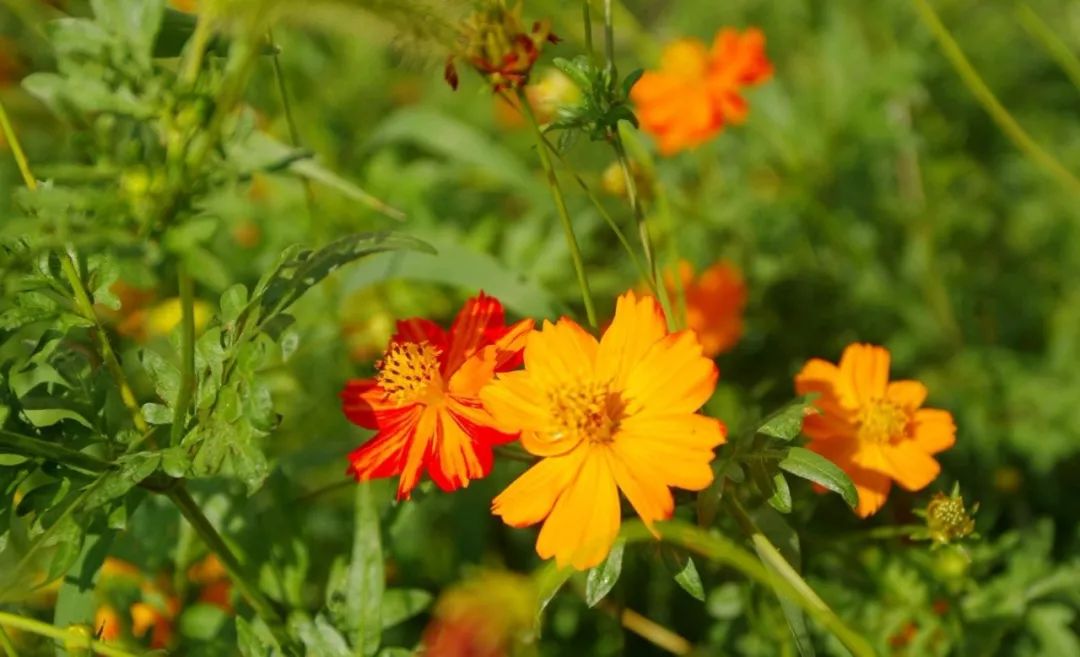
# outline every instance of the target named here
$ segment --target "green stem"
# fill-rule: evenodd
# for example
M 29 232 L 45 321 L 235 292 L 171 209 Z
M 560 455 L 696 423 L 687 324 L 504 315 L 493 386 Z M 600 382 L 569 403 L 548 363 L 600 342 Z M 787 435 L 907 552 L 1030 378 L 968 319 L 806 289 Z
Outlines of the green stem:
M 83 317 L 94 325 L 102 358 L 120 392 L 121 400 L 131 414 L 136 428 L 144 435 L 148 432 L 149 426 L 143 417 L 137 400 L 124 372 L 123 368 L 112 346 L 107 332 L 97 315 L 84 285 L 74 258 L 68 251 L 60 257 L 62 270 L 71 288 L 76 308 Z
M 615 61 L 614 46 L 614 36 L 613 21 L 612 0 L 604 0 L 604 16 L 605 38 L 605 51 L 611 78 L 613 81 L 617 76 L 617 70 Z
M 58 462 L 77 469 L 94 473 L 103 473 L 113 467 L 110 463 L 87 454 L 46 441 L 0 429 L 0 447 L 7 451 L 29 457 L 42 458 Z
M 27 159 L 15 132 L 11 124 L 2 102 L 0 102 L 0 130 L 2 130 L 4 136 L 12 151 L 13 156 L 27 188 L 32 191 L 36 191 L 38 185 L 31 172 Z
M 174 408 L 173 422 L 171 427 L 170 444 L 175 446 L 179 444 L 185 433 L 188 408 L 194 395 L 195 383 L 195 330 L 194 307 L 194 283 L 184 264 L 179 264 L 178 285 L 182 311 L 181 322 L 181 377 Z
M 0 626 L 4 626 L 17 629 L 64 642 L 66 648 L 73 650 L 79 648 L 89 649 L 100 655 L 107 657 L 139 657 L 134 653 L 111 646 L 94 638 L 84 626 L 74 626 L 64 629 L 57 628 L 49 624 L 37 620 L 0 611 Z
M 1066 73 L 1076 87 L 1080 90 L 1080 59 L 1075 55 L 1067 44 L 1026 4 L 1017 4 L 1016 13 L 1021 24 L 1035 40 L 1039 42 Z
M 273 52 L 271 58 L 276 84 L 281 100 L 283 113 L 285 117 L 291 145 L 297 148 L 301 148 L 301 141 L 297 124 L 293 112 L 276 43 L 271 30 L 267 30 L 268 45 Z M 316 216 L 314 191 L 310 180 L 306 176 L 301 178 L 305 196 L 305 200 L 310 220 L 314 220 Z
M 873 657 L 875 653 L 868 641 L 852 629 L 829 608 L 795 572 L 792 579 L 778 575 L 762 565 L 758 559 L 726 538 L 682 521 L 675 520 L 656 524 L 654 528 L 662 540 L 682 547 L 718 563 L 732 566 L 757 582 L 771 587 L 779 594 L 795 603 L 845 645 L 855 657 Z M 644 541 L 655 537 L 640 520 L 632 520 L 625 523 L 620 535 L 630 542 Z
M 178 77 L 183 86 L 190 88 L 194 86 L 199 74 L 211 33 L 210 14 L 205 10 L 198 13 L 196 25 L 189 42 L 183 62 L 183 66 Z
M 533 130 L 539 155 L 556 207 L 563 228 L 581 292 L 588 321 L 592 328 L 598 328 L 597 317 L 584 267 L 583 260 L 566 204 L 555 172 L 544 136 L 531 106 L 523 90 L 518 88 L 517 97 L 522 110 Z
M 173 487 L 165 493 L 200 537 L 208 548 L 219 558 L 238 591 L 267 625 L 284 649 L 292 643 L 284 629 L 285 620 L 282 615 L 269 599 L 263 595 L 256 583 L 248 577 L 239 559 L 214 527 L 184 486 L 181 484 Z
M 19 657 L 18 652 L 6 631 L 0 626 L 0 645 L 4 650 L 7 657 Z
M 586 51 L 590 57 L 594 56 L 594 48 L 592 34 L 592 30 L 591 9 L 589 4 L 589 0 L 582 0 L 582 14 L 583 20 L 585 45 Z
M 947 59 L 976 98 L 1014 145 L 1044 170 L 1056 178 L 1068 189 L 1074 193 L 1080 192 L 1080 180 L 1036 142 L 1029 135 L 996 97 L 967 58 L 960 47 L 927 0 L 913 0 L 920 17 L 933 34 Z

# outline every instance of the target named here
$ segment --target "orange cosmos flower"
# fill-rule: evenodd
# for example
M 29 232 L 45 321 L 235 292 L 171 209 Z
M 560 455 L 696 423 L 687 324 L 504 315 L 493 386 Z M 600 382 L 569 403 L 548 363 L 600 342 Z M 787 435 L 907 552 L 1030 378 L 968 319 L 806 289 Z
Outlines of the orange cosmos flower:
M 483 571 L 470 580 L 455 586 L 441 596 L 433 611 L 433 619 L 424 632 L 422 639 L 423 654 L 435 657 L 505 657 L 516 652 L 512 649 L 533 627 L 538 596 L 532 582 L 528 577 L 502 571 Z
M 921 408 L 929 392 L 921 382 L 911 380 L 889 381 L 890 354 L 886 348 L 865 344 L 852 344 L 845 349 L 838 366 L 820 359 L 810 359 L 795 378 L 798 394 L 819 393 L 814 403 L 820 413 L 808 416 L 804 421 L 803 432 L 812 439 L 808 447 L 833 461 L 850 476 L 858 491 L 859 501 L 856 511 L 863 518 L 875 513 L 885 502 L 893 480 L 909 491 L 921 490 L 939 474 L 940 466 L 932 456 L 951 447 L 955 441 L 955 427 L 952 417 L 947 411 Z
M 742 123 L 748 111 L 746 100 L 741 96 L 742 88 L 763 83 L 771 77 L 773 69 L 764 52 L 765 38 L 760 30 L 752 27 L 740 35 L 735 29 L 725 28 L 716 35 L 711 50 L 703 43 L 695 39 L 680 39 L 667 46 L 662 54 L 660 70 L 646 72 L 631 90 L 631 97 L 638 108 L 638 117 L 643 130 L 658 138 L 660 151 L 666 155 L 699 145 L 721 131 L 726 123 Z
M 719 262 L 709 267 L 695 280 L 693 266 L 685 260 L 679 260 L 677 271 L 681 284 L 686 311 L 687 326 L 697 334 L 705 355 L 712 358 L 731 349 L 739 340 L 743 331 L 742 313 L 746 302 L 746 288 L 739 270 L 729 263 Z M 671 299 L 678 298 L 674 278 L 669 274 L 666 278 L 666 286 Z
M 647 525 L 670 517 L 674 507 L 670 486 L 699 491 L 711 483 L 713 448 L 725 441 L 725 427 L 717 420 L 695 413 L 713 393 L 718 373 L 713 362 L 702 355 L 701 346 L 692 330 L 669 334 L 659 305 L 652 297 L 637 297 L 631 290 L 618 299 L 614 318 L 599 342 L 568 317 L 529 334 L 524 351 L 525 370 L 501 374 L 480 393 L 485 405 L 507 431 L 521 431 L 521 441 L 526 450 L 544 458 L 493 500 L 493 512 L 515 528 L 545 521 L 538 537 L 537 551 L 543 559 L 554 556 L 558 564 L 584 569 L 601 563 L 614 541 L 620 525 L 620 489 Z
M 523 320 L 510 327 L 505 326 L 503 307 L 499 301 L 482 293 L 466 302 L 448 332 L 427 319 L 415 318 L 399 322 L 375 377 L 349 381 L 341 395 L 345 414 L 353 423 L 378 431 L 374 437 L 351 454 L 349 471 L 360 481 L 400 475 L 397 499 L 407 499 L 425 468 L 441 490 L 452 491 L 488 474 L 492 464 L 492 446 L 514 440 L 515 435 L 493 429 L 494 422 L 480 402 L 478 392 L 497 372 L 516 366 L 527 334 L 532 328 L 532 320 Z

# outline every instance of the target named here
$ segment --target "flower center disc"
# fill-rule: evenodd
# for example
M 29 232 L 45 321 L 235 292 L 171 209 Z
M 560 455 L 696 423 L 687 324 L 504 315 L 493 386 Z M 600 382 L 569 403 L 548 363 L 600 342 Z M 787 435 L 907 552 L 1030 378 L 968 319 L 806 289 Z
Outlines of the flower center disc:
M 863 407 L 858 416 L 858 436 L 861 441 L 876 443 L 883 443 L 892 441 L 906 435 L 909 421 L 908 413 L 892 402 L 885 400 L 876 400 Z
M 440 349 L 425 341 L 420 343 L 405 342 L 393 344 L 387 352 L 379 366 L 378 382 L 390 398 L 399 403 L 418 401 L 426 396 L 430 392 L 437 392 L 440 388 L 439 359 Z
M 551 436 L 552 441 L 570 440 L 576 443 L 581 440 L 587 440 L 592 443 L 607 443 L 611 442 L 622 418 L 625 405 L 617 393 L 610 392 L 608 382 L 587 382 L 574 387 L 556 389 L 549 397 L 550 413 L 555 426 Z

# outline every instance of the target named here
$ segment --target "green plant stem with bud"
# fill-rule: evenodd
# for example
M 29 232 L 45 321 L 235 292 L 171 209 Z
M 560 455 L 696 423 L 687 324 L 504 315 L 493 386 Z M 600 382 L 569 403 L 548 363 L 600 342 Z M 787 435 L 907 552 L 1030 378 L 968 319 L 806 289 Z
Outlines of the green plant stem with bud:
M 92 633 L 84 626 L 74 626 L 62 629 L 40 621 L 10 613 L 0 611 L 0 625 L 30 633 L 54 639 L 63 643 L 67 650 L 72 651 L 79 649 L 90 650 L 105 657 L 138 657 L 138 655 L 110 644 L 94 639 Z M 4 644 L 4 639 L 0 639 L 0 644 L 3 644 L 9 655 L 15 655 L 14 648 L 9 641 Z
M 178 284 L 181 307 L 181 377 L 175 405 L 169 443 L 174 446 L 179 444 L 184 435 L 188 409 L 194 396 L 195 380 L 195 329 L 194 306 L 194 286 L 193 281 L 184 264 L 178 264 Z
M 588 322 L 593 329 L 598 328 L 597 317 L 584 267 L 584 263 L 569 214 L 548 149 L 547 143 L 534 112 L 524 91 L 518 87 L 517 96 L 519 104 L 533 131 L 539 156 L 555 203 L 557 212 L 563 227 L 568 247 L 582 295 Z

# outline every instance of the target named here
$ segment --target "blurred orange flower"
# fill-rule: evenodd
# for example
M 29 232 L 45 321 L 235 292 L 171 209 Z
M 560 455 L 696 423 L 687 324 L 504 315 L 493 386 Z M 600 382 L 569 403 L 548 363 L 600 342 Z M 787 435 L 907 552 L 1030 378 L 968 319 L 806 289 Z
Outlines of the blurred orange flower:
M 433 620 L 426 629 L 422 638 L 423 654 L 440 657 L 504 657 L 509 654 L 515 638 L 532 628 L 537 603 L 535 590 L 529 578 L 511 573 L 493 571 L 484 573 L 450 589 L 439 600 L 434 609 Z
M 341 395 L 344 413 L 355 424 L 378 431 L 374 437 L 351 454 L 349 471 L 359 481 L 400 475 L 397 499 L 407 499 L 425 468 L 441 490 L 451 491 L 467 485 L 470 480 L 487 476 L 492 466 L 492 446 L 514 440 L 515 435 L 493 429 L 494 422 L 480 402 L 478 394 L 497 372 L 517 366 L 526 335 L 532 328 L 533 320 L 523 320 L 509 327 L 505 326 L 503 307 L 498 300 L 482 293 L 466 302 L 448 332 L 429 320 L 418 318 L 400 321 L 375 377 L 349 381 Z
M 721 131 L 726 123 L 742 123 L 748 111 L 747 101 L 740 95 L 743 87 L 761 84 L 771 77 L 773 68 L 764 51 L 765 37 L 759 29 L 751 28 L 741 34 L 729 27 L 716 34 L 711 50 L 696 39 L 680 39 L 664 48 L 659 71 L 647 71 L 632 88 L 631 97 L 638 109 L 638 116 L 642 129 L 658 138 L 660 151 L 666 155 L 700 145 Z
M 525 370 L 500 374 L 480 395 L 493 417 L 508 431 L 520 431 L 524 449 L 543 458 L 493 500 L 493 512 L 511 526 L 523 527 L 544 521 L 537 543 L 538 555 L 584 570 L 603 561 L 615 539 L 621 522 L 619 489 L 647 525 L 670 517 L 674 507 L 670 486 L 699 491 L 712 483 L 713 448 L 725 441 L 725 427 L 717 420 L 696 414 L 714 391 L 718 371 L 690 330 L 669 334 L 660 306 L 651 296 L 638 297 L 631 291 L 619 298 L 612 323 L 599 341 L 566 317 L 529 334 L 524 351 Z
M 856 511 L 859 516 L 866 517 L 876 512 L 884 504 L 894 480 L 907 490 L 921 490 L 937 477 L 940 465 L 932 456 L 951 447 L 955 441 L 955 427 L 952 416 L 947 411 L 921 408 L 928 394 L 927 388 L 920 382 L 911 380 L 889 381 L 890 353 L 883 347 L 866 344 L 851 344 L 844 350 L 838 366 L 817 358 L 807 362 L 794 381 L 799 394 L 818 393 L 813 405 L 821 412 L 805 417 L 803 431 L 812 440 L 807 447 L 833 461 L 850 476 L 858 491 L 859 501 Z
M 718 261 L 695 278 L 693 266 L 685 260 L 680 260 L 677 269 L 685 303 L 687 326 L 697 334 L 705 355 L 712 358 L 731 349 L 743 335 L 743 311 L 746 301 L 746 288 L 739 270 L 729 263 Z M 676 299 L 678 294 L 674 278 L 670 272 L 664 277 L 670 299 Z

